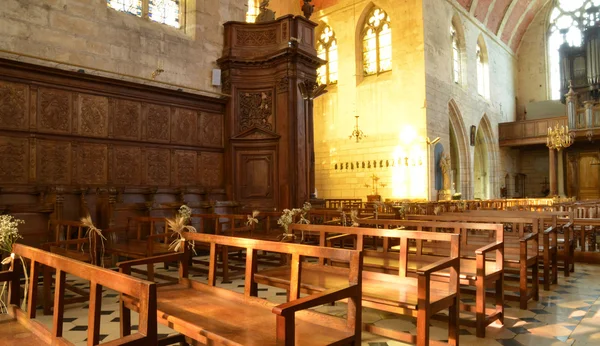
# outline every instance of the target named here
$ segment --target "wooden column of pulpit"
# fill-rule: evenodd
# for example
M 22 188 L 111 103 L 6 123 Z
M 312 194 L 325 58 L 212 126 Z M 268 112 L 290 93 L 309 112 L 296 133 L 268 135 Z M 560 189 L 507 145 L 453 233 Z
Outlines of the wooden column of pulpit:
M 222 74 L 222 91 L 232 96 L 227 108 L 225 135 L 229 142 L 226 149 L 226 160 L 230 198 L 247 208 L 266 210 L 301 207 L 314 193 L 314 162 L 312 128 L 312 100 L 323 92 L 323 88 L 318 88 L 316 82 L 317 68 L 325 62 L 317 57 L 315 47 L 314 28 L 318 25 L 301 17 L 287 15 L 270 22 L 258 23 L 229 22 L 224 24 L 225 32 L 223 55 L 218 61 Z

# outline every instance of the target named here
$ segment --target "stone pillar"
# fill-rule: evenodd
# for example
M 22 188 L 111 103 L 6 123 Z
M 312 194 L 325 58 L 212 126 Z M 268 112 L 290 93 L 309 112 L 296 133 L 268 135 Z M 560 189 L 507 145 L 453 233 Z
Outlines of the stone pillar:
M 561 198 L 566 196 L 564 188 L 565 186 L 564 170 L 563 165 L 563 151 L 559 150 L 557 153 L 558 158 L 557 162 L 558 168 L 558 194 Z
M 553 196 L 557 195 L 557 187 L 556 166 L 556 157 L 553 149 L 549 149 L 549 175 L 550 191 L 549 196 Z

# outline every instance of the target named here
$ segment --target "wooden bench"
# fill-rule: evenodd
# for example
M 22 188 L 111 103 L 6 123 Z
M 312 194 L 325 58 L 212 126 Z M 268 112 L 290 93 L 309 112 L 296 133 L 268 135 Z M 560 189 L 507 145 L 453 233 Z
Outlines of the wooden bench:
M 365 235 L 399 238 L 402 245 L 397 257 L 398 263 L 396 273 L 383 273 L 365 270 L 361 272 L 363 287 L 363 306 L 389 312 L 417 317 L 417 335 L 395 331 L 371 324 L 365 324 L 366 331 L 405 342 L 415 343 L 422 346 L 441 343 L 430 339 L 429 329 L 431 316 L 448 308 L 448 343 L 452 345 L 458 344 L 460 248 L 460 235 L 454 234 L 394 230 L 349 228 L 317 225 L 292 225 L 293 229 L 308 231 L 316 229 L 335 229 L 334 232 L 356 230 L 359 244 Z M 324 252 L 320 254 L 318 263 L 303 263 L 301 267 L 300 282 L 295 281 L 295 273 L 297 269 L 293 264 L 259 271 L 254 276 L 256 282 L 289 290 L 293 299 L 298 290 L 310 294 L 322 292 L 341 284 L 347 272 L 348 268 L 325 266 L 323 262 L 338 262 Z M 450 243 L 448 258 L 438 258 L 434 263 L 412 263 L 407 252 L 409 240 L 430 240 Z M 432 280 L 433 275 L 443 271 L 447 277 L 446 282 Z M 408 275 L 411 270 L 416 273 L 415 277 Z
M 430 215 L 407 215 L 408 220 L 458 222 L 481 223 L 506 223 L 515 224 L 515 232 L 505 232 L 504 239 L 504 253 L 505 291 L 514 291 L 517 295 L 505 295 L 506 299 L 520 301 L 520 309 L 527 309 L 527 303 L 530 299 L 539 300 L 539 239 L 538 230 L 540 226 L 540 220 L 528 218 L 510 218 L 471 216 L 465 213 L 445 214 L 436 216 Z M 508 280 L 519 280 L 519 287 L 515 289 L 507 284 Z M 552 261 L 549 251 L 549 246 L 545 254 L 544 261 Z M 527 224 L 531 226 L 532 233 L 526 235 L 524 229 Z M 546 238 L 549 242 L 550 233 L 557 232 L 554 228 L 546 232 Z M 544 270 L 545 282 L 550 281 L 548 270 Z M 549 263 L 546 269 L 551 267 Z
M 18 259 L 13 262 L 11 270 L 0 272 L 0 282 L 8 282 L 9 288 L 8 315 L 0 315 L 0 343 L 12 345 L 75 345 L 63 337 L 63 320 L 66 274 L 74 275 L 90 282 L 87 341 L 87 345 L 97 345 L 100 341 L 100 333 L 102 294 L 103 288 L 108 288 L 134 297 L 140 303 L 136 310 L 139 314 L 138 332 L 103 344 L 108 346 L 125 345 L 157 345 L 157 325 L 154 313 L 156 306 L 156 287 L 154 283 L 138 279 L 38 249 L 18 244 L 14 244 L 13 253 L 29 262 L 29 288 L 27 294 L 27 307 L 26 312 L 20 308 L 20 283 L 22 271 L 22 266 Z M 42 267 L 54 268 L 57 272 L 56 278 L 52 330 L 48 330 L 43 323 L 36 320 L 36 307 L 39 301 L 37 296 L 38 282 Z
M 113 262 L 118 262 L 118 257 L 133 258 L 143 258 L 170 253 L 169 244 L 173 239 L 171 238 L 172 232 L 168 230 L 165 218 L 145 217 L 129 217 L 127 228 L 113 228 L 102 231 L 107 239 L 105 246 L 105 254 L 113 256 Z M 147 269 L 150 280 L 154 280 L 154 266 L 148 264 Z M 171 278 L 159 274 L 159 277 L 166 280 Z M 169 265 L 165 262 L 165 269 Z
M 133 266 L 170 261 L 179 261 L 179 283 L 171 286 L 159 287 L 157 291 L 157 311 L 158 321 L 202 344 L 215 345 L 254 345 L 258 346 L 281 345 L 361 345 L 361 280 L 362 260 L 360 251 L 320 248 L 311 246 L 196 233 L 184 233 L 184 237 L 197 243 L 207 243 L 210 247 L 210 265 L 207 285 L 188 278 L 188 266 L 189 246 L 184 247 L 186 252 L 118 263 L 121 272 L 129 274 Z M 291 283 L 290 302 L 277 305 L 257 297 L 258 285 L 253 279 L 257 269 L 257 251 L 281 252 L 291 254 L 291 275 L 286 278 Z M 345 277 L 328 290 L 300 298 L 301 273 L 307 264 L 301 261 L 305 257 L 324 257 L 350 262 L 350 268 L 340 275 Z M 246 274 L 243 294 L 216 287 L 217 255 L 217 246 L 244 247 L 246 254 Z M 318 313 L 306 309 L 344 299 L 348 299 L 348 310 L 346 319 Z M 124 308 L 136 310 L 139 300 L 124 295 L 121 300 Z M 125 327 L 124 336 L 131 331 Z M 126 322 L 131 320 L 125 315 Z
M 363 251 L 363 266 L 365 270 L 397 274 L 399 266 L 398 257 L 399 246 L 391 246 L 397 238 L 383 237 L 382 247 L 371 249 L 366 248 L 366 234 L 362 231 L 366 229 L 368 234 L 373 234 L 369 228 L 390 229 L 397 229 L 401 227 L 407 230 L 426 231 L 440 231 L 461 234 L 461 254 L 460 281 L 464 291 L 475 294 L 476 300 L 475 305 L 461 303 L 461 310 L 474 313 L 476 320 L 466 319 L 460 319 L 461 324 L 477 328 L 477 337 L 485 337 L 485 327 L 495 321 L 503 323 L 504 311 L 503 272 L 503 233 L 502 225 L 486 224 L 460 223 L 418 221 L 359 219 L 358 223 L 363 227 L 368 228 L 329 226 L 325 227 L 312 225 L 292 225 L 292 229 L 296 232 L 309 232 L 318 234 L 321 246 L 333 247 L 336 242 L 341 242 L 340 246 L 344 246 L 343 241 L 350 237 L 353 241 L 355 249 Z M 409 248 L 409 273 L 414 275 L 418 267 L 430 264 L 440 259 L 439 254 L 446 254 L 450 252 L 449 242 L 424 242 L 420 240 L 416 240 L 414 245 Z M 489 287 L 494 287 L 495 309 L 486 309 L 485 305 L 486 291 Z M 486 234 L 484 242 L 472 241 L 475 237 L 473 232 Z M 447 272 L 434 274 L 434 280 L 447 280 Z M 488 242 L 487 233 L 493 233 L 492 241 Z

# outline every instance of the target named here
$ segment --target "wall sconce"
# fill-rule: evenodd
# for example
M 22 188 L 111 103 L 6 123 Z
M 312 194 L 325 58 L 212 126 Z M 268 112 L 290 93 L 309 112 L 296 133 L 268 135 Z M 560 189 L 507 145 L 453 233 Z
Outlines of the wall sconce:
M 358 121 L 359 116 L 355 116 L 356 122 L 355 127 L 352 133 L 349 137 L 349 139 L 355 139 L 357 144 L 358 143 L 362 140 L 362 139 L 367 137 L 367 135 L 364 135 L 363 130 L 362 132 L 359 128 Z

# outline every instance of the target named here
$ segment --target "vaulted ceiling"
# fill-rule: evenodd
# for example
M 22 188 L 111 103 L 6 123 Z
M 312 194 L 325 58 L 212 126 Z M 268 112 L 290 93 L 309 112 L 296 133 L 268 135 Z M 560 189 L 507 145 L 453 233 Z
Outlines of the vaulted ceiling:
M 489 29 L 492 33 L 496 35 L 514 51 L 516 52 L 523 37 L 536 15 L 549 0 L 454 0 L 474 17 Z M 336 4 L 341 0 L 313 0 L 312 2 L 315 6 L 315 10 L 321 10 Z

